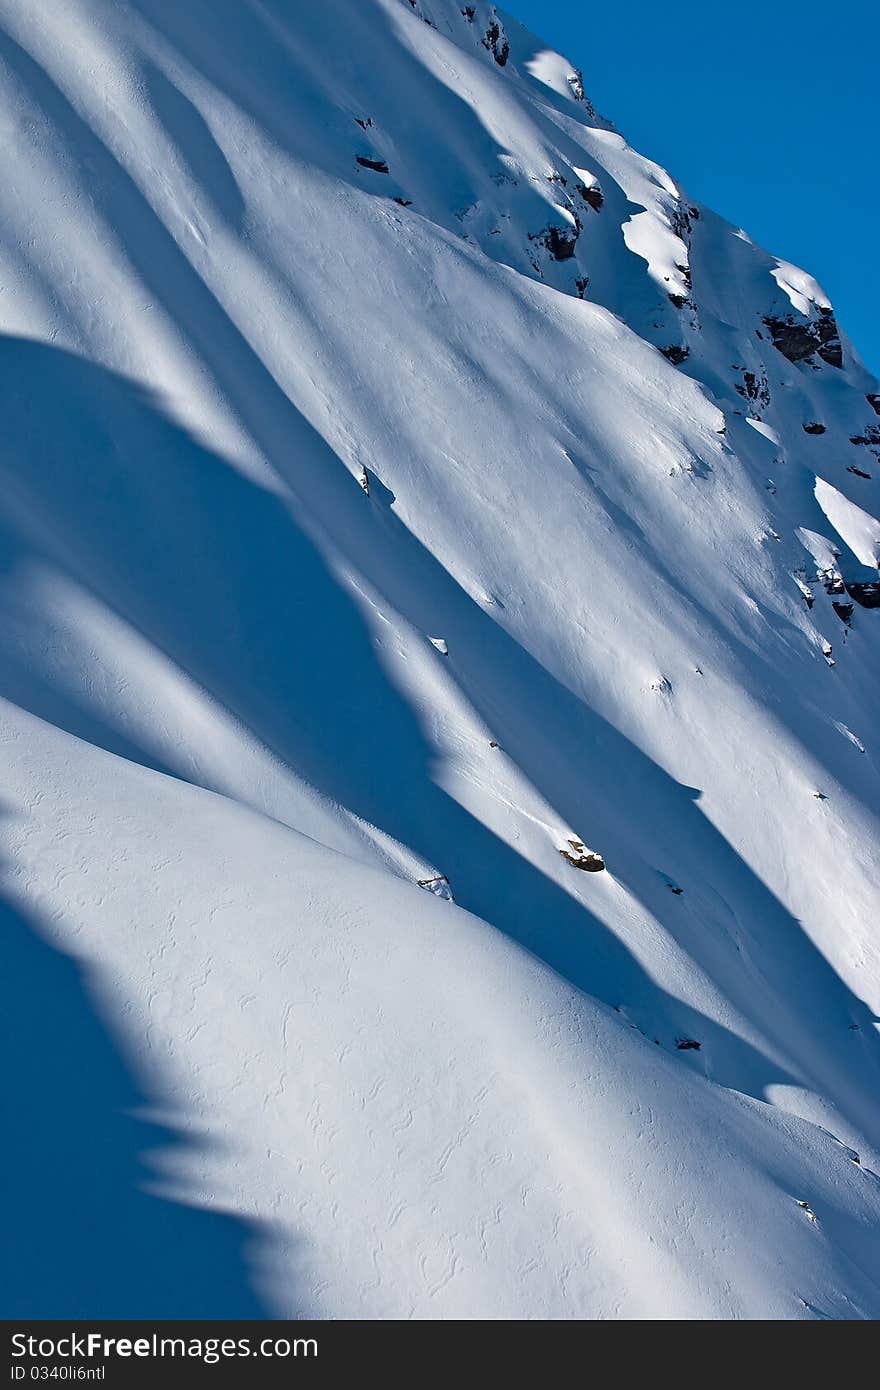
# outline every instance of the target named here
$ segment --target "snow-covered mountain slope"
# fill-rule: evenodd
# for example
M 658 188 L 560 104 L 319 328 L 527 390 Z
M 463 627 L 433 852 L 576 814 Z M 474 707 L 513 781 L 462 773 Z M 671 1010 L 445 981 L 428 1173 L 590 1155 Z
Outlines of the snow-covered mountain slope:
M 0 379 L 2 383 L 0 645 L 4 908 L 13 1140 L 4 1148 L 10 1223 L 23 1249 L 3 1298 L 8 1315 L 314 1315 L 322 1317 L 876 1317 L 880 1312 L 880 1087 L 876 692 L 880 666 L 880 397 L 817 284 L 693 201 L 589 106 L 580 74 L 485 0 L 188 0 L 71 0 L 52 6 L 0 0 Z

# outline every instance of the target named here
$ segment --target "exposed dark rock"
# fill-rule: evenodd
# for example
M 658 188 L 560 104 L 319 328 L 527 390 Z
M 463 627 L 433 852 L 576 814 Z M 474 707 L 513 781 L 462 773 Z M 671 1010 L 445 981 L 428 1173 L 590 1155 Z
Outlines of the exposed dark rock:
M 837 368 L 842 368 L 843 362 L 842 347 L 836 322 L 833 312 L 830 307 L 820 307 L 817 325 L 819 333 L 820 345 L 818 349 L 819 356 L 827 363 Z
M 833 610 L 845 625 L 849 626 L 851 622 L 854 606 L 852 602 L 842 602 L 835 599 L 832 603 Z
M 605 869 L 605 862 L 601 855 L 587 848 L 582 841 L 573 838 L 568 840 L 569 849 L 563 849 L 559 851 L 563 858 L 575 867 L 588 872 L 598 872 Z
M 696 1040 L 684 1037 L 676 1039 L 676 1046 L 677 1050 L 701 1050 L 701 1043 Z
M 793 314 L 787 314 L 783 317 L 764 317 L 763 322 L 770 331 L 774 346 L 791 362 L 809 361 L 816 353 L 828 364 L 838 368 L 842 367 L 842 350 L 835 318 L 830 308 L 819 308 L 817 318 L 798 321 Z
M 538 241 L 547 248 L 554 260 L 563 261 L 572 258 L 574 254 L 579 233 L 579 227 L 571 228 L 563 228 L 552 224 L 541 233 L 529 239 Z
M 689 245 L 690 241 L 691 227 L 691 222 L 689 214 L 687 210 L 676 204 L 671 211 L 670 216 L 673 229 L 685 244 Z
M 509 43 L 500 24 L 497 20 L 493 20 L 490 25 L 482 41 L 485 48 L 491 52 L 498 66 L 505 66 L 509 57 Z
M 475 6 L 470 5 L 464 7 L 461 12 L 464 17 L 470 22 L 474 20 L 476 12 Z
M 871 480 L 871 474 L 852 465 L 847 465 L 847 471 L 865 480 Z
M 812 422 L 808 423 L 804 423 L 802 427 L 805 433 L 812 435 L 821 435 L 825 433 L 826 429 L 825 425 L 818 422 Z
M 764 318 L 764 322 L 770 331 L 774 345 L 789 361 L 796 362 L 810 358 L 816 352 L 817 342 L 808 324 L 798 324 L 792 318 L 788 322 L 784 320 Z
M 672 345 L 658 349 L 673 365 L 679 365 L 685 361 L 689 355 L 689 347 L 678 345 Z
M 385 174 L 389 174 L 389 167 L 384 160 L 376 159 L 358 155 L 356 158 L 358 164 L 364 167 L 379 173 Z
M 403 207 L 408 207 L 412 206 L 412 200 L 406 199 L 400 196 L 394 196 L 393 201 Z
M 686 296 L 674 293 L 669 293 L 668 297 L 675 307 L 680 310 L 688 303 Z
M 855 445 L 859 445 L 868 447 L 873 446 L 880 446 L 880 426 L 876 426 L 872 424 L 867 426 L 864 434 L 852 436 L 850 438 L 850 442 Z
M 876 581 L 857 581 L 845 583 L 846 591 L 855 602 L 866 608 L 875 608 L 880 607 L 880 578 Z
M 362 118 L 355 117 L 355 121 L 362 129 L 366 130 L 373 125 L 372 119 L 370 117 Z
M 574 69 L 567 77 L 567 82 L 576 101 L 582 102 L 585 101 L 585 93 L 583 83 L 582 73 L 578 69 Z
M 576 279 L 575 284 L 578 295 L 581 299 L 583 299 L 589 284 L 589 276 L 581 276 Z
M 877 415 L 880 415 L 880 393 L 867 393 L 866 396 L 867 401 Z
M 596 184 L 588 186 L 580 182 L 577 186 L 577 190 L 581 197 L 594 211 L 599 212 L 603 206 L 604 200 L 604 196 L 599 186 Z
M 757 374 L 747 370 L 743 370 L 743 385 L 736 384 L 735 388 L 740 395 L 765 407 L 769 405 L 771 399 L 769 387 L 765 374 L 759 378 Z

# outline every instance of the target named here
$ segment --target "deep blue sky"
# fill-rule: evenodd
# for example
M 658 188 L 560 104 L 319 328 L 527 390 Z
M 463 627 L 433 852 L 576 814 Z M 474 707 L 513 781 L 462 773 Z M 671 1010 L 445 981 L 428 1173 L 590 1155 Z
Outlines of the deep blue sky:
M 503 0 L 503 7 L 583 69 L 586 93 L 635 148 L 659 162 L 694 196 L 741 227 L 769 251 L 812 272 L 832 300 L 841 323 L 870 369 L 880 374 L 880 117 L 878 113 L 880 8 L 875 0 L 765 0 L 758 4 L 684 0 L 672 5 L 644 0 Z

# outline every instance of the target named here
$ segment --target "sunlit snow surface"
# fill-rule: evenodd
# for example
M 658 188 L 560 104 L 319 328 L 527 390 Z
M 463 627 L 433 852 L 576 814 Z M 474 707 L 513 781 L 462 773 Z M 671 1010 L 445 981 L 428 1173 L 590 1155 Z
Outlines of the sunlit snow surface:
M 0 0 L 0 470 L 0 727 L 7 1068 L 6 1227 L 18 1249 L 2 1299 L 7 1316 L 308 1316 L 353 1318 L 857 1318 L 880 1316 L 880 977 L 877 742 L 880 399 L 815 282 L 700 206 L 592 110 L 576 70 L 484 1 L 72 0 L 50 5 Z

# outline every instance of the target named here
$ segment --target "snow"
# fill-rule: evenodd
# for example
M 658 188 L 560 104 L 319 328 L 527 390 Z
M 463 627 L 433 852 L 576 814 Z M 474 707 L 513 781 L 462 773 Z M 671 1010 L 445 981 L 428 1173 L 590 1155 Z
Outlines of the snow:
M 5 154 L 0 203 L 0 373 L 4 382 L 0 594 L 0 746 L 3 756 L 3 890 L 21 1138 L 6 1148 L 16 1218 L 110 1192 L 115 1219 L 99 1222 L 81 1278 L 51 1276 L 51 1223 L 4 1295 L 9 1316 L 310 1315 L 330 1318 L 875 1317 L 880 1313 L 876 717 L 879 616 L 845 590 L 877 576 L 879 466 L 868 434 L 876 385 L 841 334 L 842 363 L 782 354 L 770 323 L 818 335 L 830 306 L 816 283 L 698 205 L 580 99 L 577 69 L 482 0 L 470 20 L 454 0 L 327 0 L 319 9 L 232 0 L 77 0 L 47 8 L 0 0 L 0 110 Z
M 857 506 L 821 477 L 817 477 L 815 487 L 816 498 L 830 525 L 834 534 L 845 542 L 859 561 L 867 567 L 877 569 L 880 564 L 880 523 L 872 516 Z

